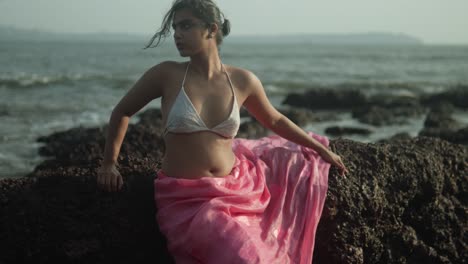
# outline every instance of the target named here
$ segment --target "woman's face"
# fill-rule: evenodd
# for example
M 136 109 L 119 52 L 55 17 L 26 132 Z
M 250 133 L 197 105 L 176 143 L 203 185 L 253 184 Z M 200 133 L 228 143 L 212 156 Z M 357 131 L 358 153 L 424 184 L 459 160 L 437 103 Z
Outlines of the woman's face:
M 174 31 L 174 40 L 177 48 L 181 56 L 184 57 L 190 56 L 198 53 L 203 50 L 207 47 L 209 38 L 208 37 L 209 33 L 206 23 L 199 19 L 194 16 L 190 10 L 186 9 L 177 10 L 174 16 L 172 27 Z

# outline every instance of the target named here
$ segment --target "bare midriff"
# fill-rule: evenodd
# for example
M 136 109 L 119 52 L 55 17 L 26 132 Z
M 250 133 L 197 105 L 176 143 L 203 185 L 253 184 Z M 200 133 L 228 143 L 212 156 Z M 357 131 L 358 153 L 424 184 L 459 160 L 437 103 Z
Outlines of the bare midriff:
M 222 177 L 226 176 L 231 172 L 235 162 L 235 156 L 232 150 L 232 138 L 226 138 L 209 131 L 203 131 L 191 133 L 168 133 L 165 137 L 166 151 L 162 163 L 162 170 L 164 174 L 170 177 L 178 178 L 197 179 L 203 177 Z

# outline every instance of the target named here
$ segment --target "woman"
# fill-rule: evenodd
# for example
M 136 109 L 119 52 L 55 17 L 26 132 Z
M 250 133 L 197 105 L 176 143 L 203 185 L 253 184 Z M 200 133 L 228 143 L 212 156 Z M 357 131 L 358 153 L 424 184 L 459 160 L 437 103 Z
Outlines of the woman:
M 247 70 L 222 64 L 218 51 L 224 36 L 229 34 L 230 24 L 212 0 L 176 0 L 165 17 L 161 29 L 151 40 L 147 48 L 158 38 L 157 44 L 173 28 L 175 44 L 181 56 L 190 58 L 188 62 L 163 62 L 149 69 L 115 107 L 111 115 L 103 161 L 97 179 L 99 186 L 108 191 L 118 191 L 122 186 L 123 180 L 116 167 L 117 159 L 130 117 L 152 100 L 161 97 L 161 109 L 165 128 L 164 137 L 166 148 L 161 168 L 155 180 L 155 199 L 158 210 L 157 219 L 160 229 L 168 240 L 168 248 L 178 263 L 311 263 L 315 231 L 324 201 L 330 164 L 339 167 L 343 176 L 347 171 L 340 157 L 326 148 L 327 138 L 305 132 L 276 110 L 270 103 L 258 78 Z M 239 109 L 243 105 L 261 124 L 279 135 L 256 140 L 234 139 L 240 124 Z

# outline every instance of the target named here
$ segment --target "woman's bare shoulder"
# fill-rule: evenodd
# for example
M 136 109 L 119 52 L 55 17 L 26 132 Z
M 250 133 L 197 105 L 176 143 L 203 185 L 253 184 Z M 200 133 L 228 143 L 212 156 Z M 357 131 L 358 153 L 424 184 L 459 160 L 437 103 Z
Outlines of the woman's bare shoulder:
M 228 72 L 234 84 L 239 88 L 246 88 L 251 86 L 254 85 L 254 86 L 260 82 L 258 78 L 252 71 L 242 68 L 229 65 L 225 65 Z
M 162 73 L 166 75 L 169 74 L 179 71 L 184 68 L 187 63 L 188 62 L 165 61 L 163 61 L 158 64 L 154 65 L 148 70 L 158 74 Z
M 180 79 L 180 77 L 184 73 L 185 69 L 186 62 L 164 61 L 149 68 L 144 75 L 149 82 L 156 86 L 160 86 L 163 91 L 169 86 L 170 87 L 174 81 Z

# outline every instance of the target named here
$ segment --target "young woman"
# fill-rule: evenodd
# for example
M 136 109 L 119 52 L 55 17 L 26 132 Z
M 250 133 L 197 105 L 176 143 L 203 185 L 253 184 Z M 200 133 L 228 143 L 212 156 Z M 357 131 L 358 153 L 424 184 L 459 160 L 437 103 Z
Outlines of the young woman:
M 99 186 L 108 191 L 117 191 L 122 187 L 123 180 L 116 167 L 117 159 L 130 117 L 152 100 L 161 97 L 161 109 L 165 126 L 164 138 L 166 147 L 161 169 L 155 180 L 155 200 L 158 211 L 156 216 L 160 229 L 167 239 L 169 249 L 177 263 L 311 263 L 315 232 L 326 195 L 329 165 L 338 166 L 343 176 L 348 172 L 340 157 L 327 148 L 328 140 L 324 137 L 304 131 L 275 109 L 270 103 L 258 78 L 248 70 L 223 64 L 218 53 L 218 47 L 230 30 L 230 23 L 212 0 L 176 0 L 166 15 L 160 30 L 151 40 L 148 47 L 157 39 L 156 47 L 162 37 L 166 37 L 172 29 L 175 44 L 181 56 L 189 58 L 186 62 L 163 62 L 147 70 L 113 110 L 110 120 L 103 161 L 97 179 Z M 257 140 L 235 139 L 240 122 L 239 109 L 243 105 L 261 124 L 279 135 L 262 138 Z

